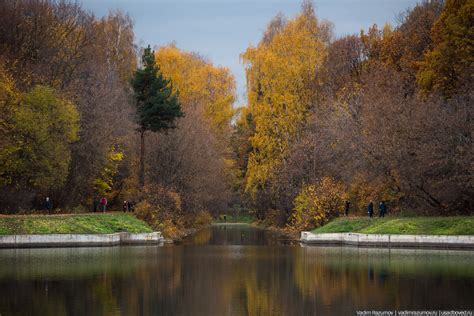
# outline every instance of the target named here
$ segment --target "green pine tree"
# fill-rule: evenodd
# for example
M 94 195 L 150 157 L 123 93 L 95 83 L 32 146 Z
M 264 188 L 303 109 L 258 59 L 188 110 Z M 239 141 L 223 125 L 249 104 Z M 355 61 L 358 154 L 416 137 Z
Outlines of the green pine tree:
M 165 79 L 159 69 L 155 62 L 154 50 L 153 52 L 149 45 L 144 51 L 142 58 L 143 67 L 136 70 L 131 82 L 134 94 L 137 110 L 137 119 L 140 126 L 139 131 L 141 139 L 140 165 L 139 176 L 140 186 L 143 188 L 145 180 L 145 167 L 144 163 L 145 149 L 145 135 L 146 131 L 157 132 L 175 127 L 175 119 L 184 115 L 176 95 L 173 93 L 170 80 Z

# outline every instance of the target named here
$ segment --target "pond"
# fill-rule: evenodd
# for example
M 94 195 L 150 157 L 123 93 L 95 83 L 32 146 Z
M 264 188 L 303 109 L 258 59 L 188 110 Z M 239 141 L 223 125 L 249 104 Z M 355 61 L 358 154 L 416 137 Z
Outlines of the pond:
M 152 246 L 124 246 L 105 248 L 0 249 L 0 315 L 313 315 L 353 315 L 358 310 L 474 310 L 474 252 L 461 251 L 334 247 L 306 247 L 285 240 L 271 232 L 244 225 L 215 225 L 201 231 L 178 245 Z

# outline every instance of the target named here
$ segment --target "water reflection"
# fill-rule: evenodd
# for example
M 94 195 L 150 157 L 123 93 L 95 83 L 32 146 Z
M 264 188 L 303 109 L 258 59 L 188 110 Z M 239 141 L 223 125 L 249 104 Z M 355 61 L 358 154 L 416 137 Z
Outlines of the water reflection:
M 261 229 L 245 224 L 215 224 L 210 228 L 204 229 L 191 236 L 183 241 L 182 244 L 187 245 L 263 245 L 282 245 L 288 243 L 287 239 L 284 236 L 272 231 Z
M 65 315 L 72 314 L 105 315 L 277 315 L 339 315 L 352 314 L 359 309 L 474 309 L 474 253 L 455 251 L 398 250 L 333 247 L 306 247 L 281 245 L 274 234 L 244 226 L 217 226 L 201 232 L 180 246 L 47 249 L 0 250 L 0 315 Z

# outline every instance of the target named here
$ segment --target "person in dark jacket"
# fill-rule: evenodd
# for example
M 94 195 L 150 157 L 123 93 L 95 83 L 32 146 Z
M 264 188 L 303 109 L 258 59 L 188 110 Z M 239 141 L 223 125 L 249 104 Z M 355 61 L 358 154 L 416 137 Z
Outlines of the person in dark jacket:
M 381 201 L 379 205 L 379 217 L 384 217 L 386 213 L 386 206 L 384 201 Z
M 46 197 L 45 204 L 46 209 L 48 210 L 48 214 L 51 214 L 52 208 L 52 202 L 50 198 L 48 197 Z
M 95 196 L 93 200 L 93 211 L 94 213 L 97 212 L 99 204 L 99 200 L 97 196 Z
M 371 219 L 373 216 L 374 210 L 373 206 L 373 202 L 371 200 L 370 203 L 368 205 L 368 215 Z
M 129 212 L 133 212 L 134 211 L 135 205 L 133 201 L 128 201 L 128 208 Z
M 129 209 L 129 203 L 126 202 L 128 201 L 124 201 L 122 206 L 123 210 L 123 212 L 127 212 Z
M 350 205 L 350 201 L 346 201 L 345 204 L 345 216 L 347 217 L 349 213 Z

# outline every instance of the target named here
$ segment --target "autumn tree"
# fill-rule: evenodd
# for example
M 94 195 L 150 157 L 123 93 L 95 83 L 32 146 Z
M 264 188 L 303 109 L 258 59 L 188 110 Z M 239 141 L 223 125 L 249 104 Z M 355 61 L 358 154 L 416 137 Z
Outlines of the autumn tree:
M 335 181 L 328 177 L 323 177 L 317 184 L 304 184 L 301 188 L 301 190 L 294 200 L 294 210 L 291 216 L 289 226 L 292 230 L 299 231 L 309 229 L 323 225 L 332 219 L 339 216 L 342 212 L 344 208 L 344 203 L 348 196 L 344 189 L 344 185 Z
M 432 28 L 442 12 L 444 0 L 431 0 L 429 1 L 424 1 L 415 5 L 415 7 L 403 13 L 399 18 L 400 24 L 395 31 L 393 37 L 397 37 L 391 43 L 389 47 L 385 48 L 386 51 L 393 51 L 392 56 L 396 57 L 391 60 L 397 65 L 397 69 L 404 74 L 405 85 L 410 85 L 410 92 L 413 93 L 416 86 L 416 76 L 424 59 L 424 53 L 428 50 L 432 49 L 433 43 L 431 32 Z
M 278 176 L 279 170 L 285 169 L 291 144 L 300 137 L 314 104 L 318 86 L 321 82 L 320 68 L 327 53 L 327 49 L 331 36 L 331 27 L 329 23 L 318 21 L 310 1 L 305 1 L 299 14 L 293 19 L 287 20 L 281 15 L 276 16 L 270 23 L 260 43 L 255 47 L 250 47 L 241 56 L 245 67 L 247 82 L 248 108 L 256 131 L 249 137 L 252 151 L 249 155 L 246 171 L 245 190 L 251 195 L 259 217 L 263 215 L 265 208 L 275 208 L 277 200 L 286 189 Z
M 141 142 L 140 157 L 140 167 L 139 176 L 140 186 L 143 188 L 145 181 L 145 132 L 148 131 L 156 132 L 174 127 L 175 118 L 183 116 L 180 105 L 176 96 L 172 91 L 171 82 L 164 78 L 155 62 L 155 57 L 154 53 L 149 46 L 144 51 L 142 58 L 143 68 L 137 69 L 131 83 L 134 91 L 134 95 L 137 108 L 137 118 L 140 128 L 139 130 Z
M 269 25 L 269 29 L 264 38 L 257 47 L 250 47 L 242 56 L 246 70 L 248 95 L 248 105 L 255 123 L 255 133 L 251 138 L 253 150 L 249 157 L 246 188 L 249 192 L 265 186 L 280 165 L 285 163 L 289 144 L 297 137 L 303 128 L 313 101 L 318 81 L 317 69 L 322 63 L 325 56 L 329 30 L 323 22 L 319 22 L 315 15 L 310 2 L 305 2 L 302 12 L 294 19 L 286 22 L 279 16 Z
M 474 38 L 474 3 L 470 0 L 446 0 L 446 2 L 441 15 L 434 25 L 431 34 L 434 43 L 434 47 L 426 53 L 425 60 L 422 64 L 422 68 L 418 74 L 418 81 L 423 91 L 439 93 L 447 97 L 469 90 L 472 86 L 474 67 L 474 44 L 472 39 Z
M 175 92 L 179 90 L 179 100 L 185 110 L 192 107 L 199 109 L 203 114 L 205 120 L 209 123 L 217 137 L 226 145 L 230 132 L 230 124 L 235 112 L 233 108 L 233 104 L 236 98 L 235 91 L 235 80 L 229 69 L 224 67 L 218 67 L 197 54 L 184 51 L 173 45 L 170 45 L 159 48 L 156 52 L 156 60 L 164 76 L 173 82 Z
M 417 86 L 416 76 L 424 59 L 424 53 L 433 47 L 431 31 L 443 8 L 443 0 L 430 0 L 416 4 L 415 7 L 408 10 L 399 15 L 398 19 L 400 24 L 396 27 L 386 24 L 381 30 L 375 25 L 371 27 L 367 33 L 361 31 L 361 40 L 362 40 L 365 54 L 370 57 L 366 62 L 367 65 L 373 65 L 378 63 L 382 63 L 387 67 L 391 67 L 403 76 L 403 88 L 407 94 L 415 94 Z

